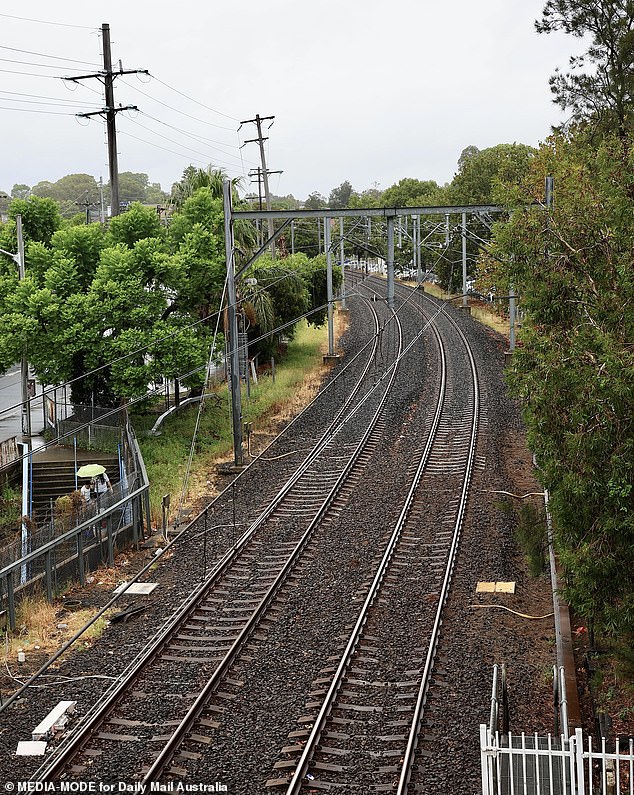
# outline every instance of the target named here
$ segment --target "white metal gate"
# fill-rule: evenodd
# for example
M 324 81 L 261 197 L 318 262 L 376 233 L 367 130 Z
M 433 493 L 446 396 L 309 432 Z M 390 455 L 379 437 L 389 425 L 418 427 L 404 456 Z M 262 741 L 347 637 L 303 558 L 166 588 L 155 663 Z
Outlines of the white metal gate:
M 486 724 L 480 724 L 482 795 L 634 795 L 634 741 L 629 738 L 624 749 L 617 738 L 614 751 L 606 751 L 606 740 L 602 740 L 601 749 L 593 750 L 591 737 L 584 738 L 580 728 L 570 738 L 532 735 L 492 734 Z

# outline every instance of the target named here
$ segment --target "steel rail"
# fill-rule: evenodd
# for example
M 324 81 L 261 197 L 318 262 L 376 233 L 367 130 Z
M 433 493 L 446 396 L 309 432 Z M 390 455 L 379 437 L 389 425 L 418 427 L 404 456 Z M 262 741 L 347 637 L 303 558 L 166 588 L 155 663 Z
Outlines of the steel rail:
M 465 476 L 462 487 L 458 512 L 455 523 L 449 557 L 438 602 L 434 624 L 421 680 L 407 745 L 402 764 L 396 795 L 406 795 L 414 762 L 428 687 L 430 681 L 442 623 L 442 614 L 448 594 L 457 557 L 458 546 L 462 530 L 473 470 L 479 422 L 479 385 L 476 364 L 468 340 L 454 319 L 445 313 L 463 341 L 470 362 L 472 382 L 473 416 L 469 449 Z
M 295 795 L 300 791 L 313 756 L 317 747 L 320 743 L 325 726 L 361 638 L 371 608 L 377 599 L 404 528 L 411 509 L 420 480 L 427 466 L 440 424 L 444 405 L 446 389 L 446 358 L 442 340 L 435 326 L 431 325 L 440 350 L 440 387 L 434 415 L 426 443 L 396 524 L 353 628 L 320 709 L 296 766 L 293 776 L 286 791 L 286 795 Z
M 365 365 L 363 371 L 353 389 L 327 430 L 323 434 L 304 461 L 259 517 L 225 555 L 219 559 L 207 578 L 195 589 L 152 640 L 125 670 L 92 711 L 60 747 L 51 760 L 47 761 L 34 775 L 39 780 L 47 780 L 59 773 L 70 757 L 75 754 L 87 735 L 115 708 L 117 699 L 140 673 L 157 655 L 173 634 L 175 630 L 194 610 L 204 595 L 226 571 L 262 524 L 270 517 L 276 507 L 334 438 L 337 431 L 343 427 L 348 418 L 344 414 L 358 392 L 374 360 L 372 354 Z M 368 300 L 375 321 L 374 348 L 378 343 L 378 315 Z
M 254 630 L 292 571 L 342 487 L 367 444 L 382 414 L 397 372 L 395 367 L 393 374 L 361 440 L 328 494 L 270 588 L 255 610 L 230 649 L 218 666 L 188 712 L 173 733 L 142 780 L 144 784 L 157 780 L 186 736 L 204 709 L 208 700 Z M 399 322 L 399 350 L 402 349 L 402 334 Z

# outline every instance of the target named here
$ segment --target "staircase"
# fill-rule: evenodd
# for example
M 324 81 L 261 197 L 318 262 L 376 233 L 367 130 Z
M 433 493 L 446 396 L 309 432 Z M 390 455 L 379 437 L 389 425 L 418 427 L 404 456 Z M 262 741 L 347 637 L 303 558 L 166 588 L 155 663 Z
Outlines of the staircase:
M 57 498 L 75 491 L 75 461 L 73 449 L 59 446 L 54 446 L 33 454 L 32 465 L 32 494 L 33 516 L 37 522 L 50 515 L 51 500 L 54 504 Z M 103 464 L 110 480 L 113 485 L 119 481 L 119 465 L 117 456 L 97 451 L 77 450 L 77 468 L 89 463 Z M 78 487 L 89 480 L 80 477 L 77 482 Z

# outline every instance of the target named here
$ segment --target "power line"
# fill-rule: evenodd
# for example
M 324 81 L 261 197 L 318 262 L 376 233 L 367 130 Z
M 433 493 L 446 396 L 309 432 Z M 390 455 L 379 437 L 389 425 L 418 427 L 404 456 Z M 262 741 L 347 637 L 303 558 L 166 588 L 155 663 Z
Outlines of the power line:
M 167 108 L 186 117 L 209 126 L 233 131 L 233 128 L 212 123 L 191 115 L 179 110 L 143 91 L 139 88 L 122 79 L 123 84 L 136 91 L 137 91 L 146 97 L 155 102 L 162 105 Z
M 144 112 L 141 113 L 146 117 L 183 135 L 204 144 L 217 144 L 220 146 L 225 146 L 240 151 L 240 147 L 229 144 L 213 139 L 209 139 L 204 136 L 190 133 L 175 126 L 171 125 Z M 240 155 L 240 160 L 244 162 Z M 219 151 L 223 151 L 220 148 Z M 230 153 L 226 152 L 224 153 L 228 154 Z
M 76 103 L 59 101 L 45 101 L 37 100 L 15 99 L 8 97 L 6 98 L 1 98 L 5 101 L 8 101 L 17 103 L 21 103 L 43 105 L 48 105 L 58 107 L 69 107 L 71 108 L 76 107 Z
M 35 73 L 26 72 L 17 70 L 13 70 L 5 69 L 0 68 L 0 72 L 13 74 L 17 74 L 27 76 L 32 76 L 49 79 L 65 79 L 60 75 L 50 75 Z
M 183 145 L 176 141 L 161 134 L 142 124 L 135 119 L 127 117 L 126 118 L 146 130 L 170 142 L 183 147 L 184 148 L 201 155 L 206 156 L 205 153 L 200 152 Z M 212 149 L 220 152 L 225 155 L 233 158 L 236 160 L 240 161 L 239 155 L 233 155 L 230 153 L 206 143 L 203 138 L 200 142 Z M 165 125 L 187 136 L 187 134 L 170 125 Z M 164 124 L 160 120 L 152 119 L 154 118 L 149 116 L 147 117 L 159 123 Z M 147 114 L 142 115 L 147 116 Z
M 99 66 L 99 64 L 59 56 L 15 48 L 4 45 L 0 45 L 0 49 L 4 49 L 16 52 L 48 58 L 57 60 L 61 60 L 91 66 Z
M 59 70 L 60 66 L 56 65 L 41 64 L 36 62 L 24 61 L 14 59 L 4 58 L 0 57 L 0 61 L 1 61 L 23 65 L 37 66 L 35 67 L 43 68 Z M 73 71 L 82 71 L 76 67 L 63 67 Z
M 193 160 L 197 162 L 202 164 L 206 164 L 207 160 L 200 160 L 196 158 L 192 158 L 184 153 L 175 151 L 154 143 L 141 138 L 123 130 L 120 130 L 120 134 L 125 135 L 145 144 L 178 156 L 186 159 Z
M 154 75 L 149 75 L 155 80 L 169 89 L 198 105 L 219 115 L 237 122 L 240 121 L 236 118 L 224 113 L 205 104 L 174 88 L 158 78 Z
M 0 94 L 7 94 L 15 96 L 25 97 L 36 98 L 47 100 L 54 100 L 60 102 L 65 102 L 65 100 L 61 98 L 52 97 L 44 95 L 36 95 L 19 92 L 8 91 L 4 90 L 0 90 Z M 80 100 L 75 100 L 73 104 L 80 105 L 94 105 L 94 103 Z
M 86 26 L 62 23 L 23 17 L 19 16 L 0 13 L 0 17 L 8 18 L 42 24 L 46 24 L 56 26 L 79 29 L 90 30 L 99 30 L 93 26 Z
M 77 114 L 41 110 L 21 108 L 15 108 L 3 106 L 0 106 L 0 109 L 5 110 L 16 111 L 21 112 L 42 113 L 44 114 L 55 115 L 73 116 Z

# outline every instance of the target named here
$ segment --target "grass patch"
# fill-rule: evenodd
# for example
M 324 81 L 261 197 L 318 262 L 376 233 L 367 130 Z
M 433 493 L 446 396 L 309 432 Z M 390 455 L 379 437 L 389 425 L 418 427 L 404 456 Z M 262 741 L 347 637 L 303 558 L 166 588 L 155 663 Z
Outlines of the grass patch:
M 327 327 L 316 328 L 309 326 L 304 321 L 298 325 L 296 334 L 283 361 L 276 363 L 275 384 L 269 372 L 259 376 L 257 385 L 253 384 L 248 398 L 246 386 L 242 386 L 242 406 L 244 422 L 252 422 L 256 433 L 265 432 L 271 425 L 294 415 L 318 389 L 323 371 L 322 356 L 327 348 Z M 160 522 L 162 496 L 171 494 L 171 506 L 173 511 L 178 508 L 198 414 L 198 405 L 176 413 L 163 423 L 160 436 L 151 437 L 142 433 L 153 425 L 155 417 L 134 416 L 133 420 L 151 486 L 150 499 L 152 518 L 156 524 Z M 231 456 L 233 443 L 228 386 L 222 385 L 212 394 L 206 397 L 196 441 L 186 499 L 195 499 L 202 493 L 209 493 L 214 465 Z
M 21 516 L 22 500 L 20 491 L 11 487 L 8 483 L 4 483 L 0 492 L 0 535 L 4 536 L 12 531 L 20 530 L 21 525 Z
M 530 576 L 537 577 L 545 571 L 546 565 L 548 544 L 545 511 L 529 503 L 523 503 L 518 509 L 509 501 L 503 500 L 495 503 L 496 507 L 505 515 L 513 527 L 516 540 L 525 554 Z
M 98 608 L 84 608 L 72 611 L 64 609 L 64 605 L 57 602 L 51 604 L 42 596 L 25 596 L 19 600 L 16 612 L 16 630 L 6 633 L 1 662 L 12 665 L 16 660 L 18 652 L 24 651 L 27 656 L 31 653 L 52 654 L 96 614 Z M 78 642 L 77 649 L 88 648 L 102 635 L 108 624 L 109 615 L 114 611 L 110 610 L 105 613 L 84 633 Z

